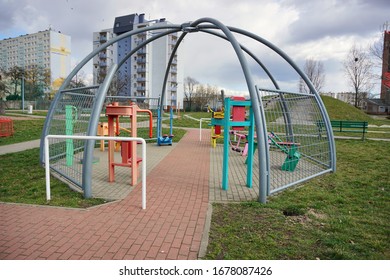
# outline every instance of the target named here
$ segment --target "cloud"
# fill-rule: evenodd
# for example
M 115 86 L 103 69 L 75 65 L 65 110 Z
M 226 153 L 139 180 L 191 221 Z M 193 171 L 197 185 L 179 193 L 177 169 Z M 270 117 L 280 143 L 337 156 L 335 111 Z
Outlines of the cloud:
M 289 33 L 288 42 L 292 43 L 312 41 L 331 36 L 334 37 L 349 36 L 364 37 L 372 34 L 373 28 L 379 28 L 389 17 L 389 6 L 387 1 L 363 1 L 359 0 L 327 1 L 314 1 L 288 0 L 282 2 L 298 11 L 299 16 L 296 21 L 292 22 L 288 27 Z
M 342 71 L 336 66 L 346 55 L 352 44 L 358 42 L 364 46 L 377 37 L 380 28 L 390 15 L 388 0 L 334 0 L 330 1 L 284 0 L 269 1 L 265 0 L 216 0 L 212 1 L 174 0 L 165 1 L 151 0 L 147 1 L 115 0 L 110 1 L 102 0 L 0 0 L 0 38 L 17 36 L 50 28 L 72 36 L 72 64 L 77 63 L 92 51 L 92 36 L 93 32 L 112 27 L 115 17 L 133 13 L 144 13 L 147 19 L 165 18 L 172 23 L 179 24 L 205 17 L 212 17 L 227 25 L 249 31 L 270 41 L 286 53 L 301 67 L 306 59 L 312 57 L 323 61 L 329 76 L 335 77 L 328 87 L 332 92 L 349 90 L 342 76 Z M 181 56 L 185 62 L 185 74 L 193 77 L 201 82 L 216 85 L 238 91 L 246 91 L 246 86 L 238 61 L 229 43 L 209 35 L 195 33 L 187 35 Z M 291 90 L 297 90 L 296 73 L 276 55 L 251 39 L 236 34 L 237 39 L 261 59 L 281 84 Z M 258 67 L 250 61 L 256 83 L 272 86 Z M 88 77 L 92 71 L 92 66 L 83 69 Z

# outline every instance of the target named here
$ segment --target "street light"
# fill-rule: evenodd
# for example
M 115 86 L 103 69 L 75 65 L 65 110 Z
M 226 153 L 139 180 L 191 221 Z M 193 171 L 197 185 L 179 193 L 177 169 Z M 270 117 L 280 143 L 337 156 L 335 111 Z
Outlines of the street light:
M 355 64 L 355 74 L 354 72 L 355 78 L 355 82 L 354 80 L 355 86 L 355 106 L 357 109 L 358 99 L 358 78 L 357 67 L 357 63 L 359 59 L 360 58 L 356 57 L 354 58 Z
M 23 71 L 22 76 L 21 90 L 22 100 L 22 111 L 24 114 L 24 73 Z

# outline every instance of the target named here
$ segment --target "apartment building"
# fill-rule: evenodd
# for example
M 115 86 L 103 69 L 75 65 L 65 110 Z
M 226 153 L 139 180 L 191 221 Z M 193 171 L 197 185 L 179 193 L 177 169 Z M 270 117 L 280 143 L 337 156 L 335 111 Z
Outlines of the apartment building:
M 162 88 L 168 62 L 178 38 L 177 32 L 156 40 L 140 49 L 128 59 L 123 64 L 118 71 L 117 82 L 118 95 L 151 98 L 159 98 L 162 92 Z M 104 59 L 97 57 L 94 61 L 94 80 L 97 81 L 99 76 L 98 73 L 105 73 L 109 66 L 113 63 L 118 63 L 124 59 L 130 51 L 141 44 L 146 40 L 164 30 L 163 29 L 153 31 L 143 32 L 119 41 L 103 55 Z M 126 32 L 143 28 L 148 26 L 157 25 L 163 26 L 169 24 L 165 19 L 146 20 L 144 14 L 132 14 L 115 18 L 113 29 L 106 30 L 94 33 L 94 49 L 102 44 L 99 36 L 103 35 L 103 39 L 120 35 Z M 184 95 L 182 63 L 180 63 L 180 53 L 176 53 L 169 71 L 164 104 L 176 108 L 182 108 Z
M 99 52 L 99 54 L 93 58 L 93 84 L 98 84 L 102 82 L 106 75 L 108 70 L 113 63 L 117 63 L 117 44 L 114 44 Z M 93 49 L 95 49 L 106 43 L 108 41 L 112 39 L 115 35 L 112 28 L 111 29 L 107 29 L 96 32 L 93 33 Z
M 49 29 L 44 31 L 40 31 L 36 33 L 23 35 L 13 38 L 4 39 L 0 41 L 0 68 L 7 71 L 12 67 L 17 66 L 27 70 L 33 67 L 37 66 L 37 67 L 50 70 L 51 78 L 51 84 L 52 90 L 56 90 L 62 84 L 62 80 L 67 77 L 71 70 L 71 37 L 56 31 Z

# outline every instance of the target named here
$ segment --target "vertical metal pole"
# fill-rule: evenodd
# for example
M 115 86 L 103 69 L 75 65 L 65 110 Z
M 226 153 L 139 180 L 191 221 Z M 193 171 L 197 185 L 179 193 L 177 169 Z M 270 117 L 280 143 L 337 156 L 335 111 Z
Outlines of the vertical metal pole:
M 48 138 L 49 140 L 49 135 L 45 137 L 44 142 L 44 147 L 45 153 L 44 151 L 45 161 L 45 168 L 46 186 L 46 198 L 48 202 L 51 198 L 50 185 L 50 174 L 49 149 L 49 143 Z
M 224 121 L 224 141 L 223 160 L 223 164 L 222 185 L 222 189 L 224 190 L 228 190 L 228 176 L 229 172 L 228 168 L 229 152 L 229 136 L 230 138 L 229 132 L 230 126 L 229 128 L 230 116 L 230 98 L 226 98 L 225 100 Z
M 253 113 L 252 106 L 250 106 L 249 111 L 249 117 L 250 123 L 248 137 L 248 141 L 247 168 L 247 187 L 252 188 L 253 174 L 253 164 L 254 144 L 254 118 Z
M 118 64 L 113 64 L 109 70 L 106 77 L 103 82 L 99 88 L 95 101 L 92 108 L 92 111 L 88 127 L 87 135 L 92 136 L 96 136 L 97 132 L 97 128 L 100 116 L 100 115 L 109 86 L 118 68 Z M 95 144 L 95 140 L 86 140 L 84 147 L 84 154 L 82 176 L 82 185 L 84 192 L 84 198 L 92 198 L 92 172 L 93 156 Z
M 173 110 L 171 106 L 170 111 L 170 136 L 173 135 Z
M 146 142 L 143 138 L 141 141 L 142 145 L 142 209 L 146 209 Z
M 137 152 L 137 141 L 132 141 L 130 142 L 131 152 L 131 185 L 134 186 L 137 184 L 138 178 L 138 166 L 137 159 L 138 161 Z M 137 136 L 137 111 L 138 107 L 135 103 L 135 102 L 131 104 L 132 109 L 131 110 L 130 123 L 131 121 L 131 136 L 134 138 L 138 137 Z
M 22 103 L 22 112 L 24 113 L 25 102 L 23 101 L 25 101 L 25 97 L 24 94 L 25 96 L 24 83 L 24 74 L 23 72 L 22 79 L 21 87 Z
M 71 105 L 66 105 L 65 108 L 65 134 L 68 135 L 73 135 L 73 113 L 74 107 Z M 73 139 L 68 138 L 68 139 L 64 140 L 66 141 L 66 165 L 68 166 L 73 166 L 74 148 L 73 143 Z

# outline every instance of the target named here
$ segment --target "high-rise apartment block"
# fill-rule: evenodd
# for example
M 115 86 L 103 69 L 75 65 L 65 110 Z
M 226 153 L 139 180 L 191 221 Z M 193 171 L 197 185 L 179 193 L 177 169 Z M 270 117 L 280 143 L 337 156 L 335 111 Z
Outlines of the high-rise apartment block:
M 117 44 L 114 44 L 99 52 L 99 54 L 93 58 L 93 84 L 100 84 L 106 76 L 108 70 L 113 63 L 117 63 Z M 111 39 L 115 36 L 112 29 L 106 29 L 101 31 L 93 33 L 93 49 L 97 48 Z
M 27 70 L 33 67 L 38 67 L 42 69 L 50 70 L 51 78 L 51 85 L 53 90 L 58 89 L 62 82 L 68 75 L 71 69 L 71 37 L 56 31 L 49 29 L 50 30 L 40 31 L 36 33 L 24 35 L 14 38 L 4 39 L 0 41 L 0 68 L 7 71 L 13 67 L 17 66 Z
M 162 37 L 141 48 L 129 58 L 126 59 L 118 71 L 116 85 L 118 95 L 151 98 L 158 98 L 161 94 L 167 66 L 178 37 L 177 32 L 169 35 Z M 94 81 L 98 82 L 103 80 L 109 67 L 114 63 L 120 63 L 128 54 L 133 49 L 155 35 L 167 29 L 152 30 L 154 31 L 142 32 L 137 34 L 123 39 L 101 52 L 94 58 L 93 65 Z M 107 29 L 94 33 L 94 49 L 105 43 L 111 38 L 133 30 L 140 29 L 149 26 L 163 26 L 169 24 L 165 19 L 150 20 L 146 20 L 143 14 L 132 14 L 115 18 L 113 29 Z M 170 69 L 168 69 L 168 78 L 166 88 L 166 99 L 163 103 L 174 108 L 183 108 L 183 75 L 181 69 L 182 65 L 179 60 L 180 54 L 175 53 Z

